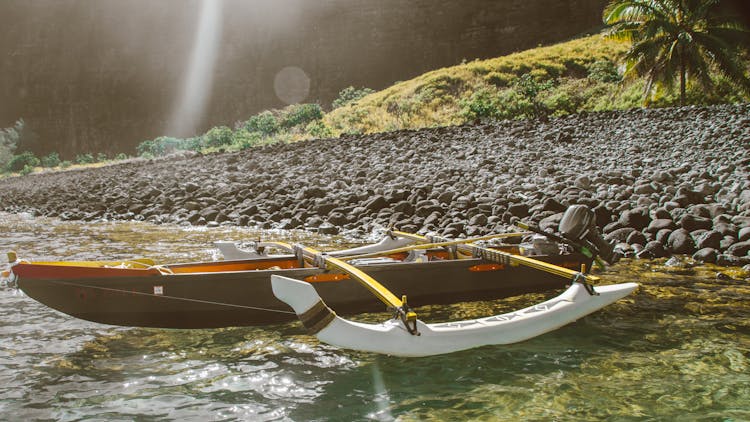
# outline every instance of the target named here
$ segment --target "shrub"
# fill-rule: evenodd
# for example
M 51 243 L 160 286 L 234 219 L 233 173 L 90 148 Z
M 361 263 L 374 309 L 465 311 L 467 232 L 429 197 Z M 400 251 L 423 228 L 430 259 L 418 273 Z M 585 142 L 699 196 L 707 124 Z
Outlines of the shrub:
M 296 104 L 288 106 L 283 112 L 283 116 L 280 122 L 280 126 L 284 128 L 290 128 L 303 125 L 306 125 L 311 122 L 322 119 L 324 113 L 319 104 L 313 103 L 306 104 Z
M 251 117 L 246 121 L 244 126 L 247 131 L 252 132 L 258 132 L 267 135 L 271 135 L 277 132 L 280 128 L 280 124 L 276 116 L 271 111 L 265 111 Z
M 221 147 L 226 146 L 232 144 L 233 132 L 229 127 L 223 126 L 211 128 L 206 134 L 203 135 L 203 144 L 207 147 Z
M 20 172 L 21 175 L 25 175 L 29 174 L 33 171 L 34 167 L 27 164 L 26 164 Z
M 104 153 L 98 153 L 96 157 L 96 161 L 99 162 L 104 162 L 108 160 L 107 155 Z
M 539 98 L 539 94 L 550 89 L 554 86 L 554 81 L 550 80 L 540 81 L 531 74 L 527 72 L 517 79 L 514 84 L 514 90 L 529 102 L 532 108 L 523 112 L 526 117 L 537 118 L 543 118 L 550 114 L 551 110 L 545 106 Z
M 239 129 L 233 133 L 232 144 L 241 150 L 253 147 L 261 144 L 263 140 L 263 135 L 258 132 L 250 132 L 245 129 Z
M 321 120 L 310 122 L 305 129 L 307 133 L 311 135 L 316 138 L 328 138 L 333 136 L 333 131 Z
M 593 79 L 600 82 L 619 82 L 623 79 L 619 73 L 616 65 L 612 61 L 605 59 L 600 59 L 588 65 L 587 69 L 589 78 Z
M 89 153 L 84 153 L 86 154 L 80 154 L 76 156 L 75 162 L 78 164 L 90 164 L 95 162 L 93 155 Z
M 185 139 L 163 136 L 155 139 L 141 142 L 136 149 L 137 155 L 142 157 L 145 152 L 151 154 L 151 158 L 158 156 L 162 156 L 174 153 L 178 151 L 192 150 L 197 151 L 204 147 L 204 137 L 196 137 Z M 124 159 L 129 158 L 124 154 L 120 154 L 118 159 Z
M 369 88 L 365 88 L 357 89 L 352 86 L 349 86 L 340 91 L 338 98 L 332 102 L 332 108 L 335 109 L 356 101 L 366 96 L 375 92 L 375 91 Z
M 143 154 L 148 152 L 149 153 L 153 154 L 153 150 L 155 146 L 155 140 L 145 140 L 138 144 L 136 148 L 136 153 L 138 156 L 142 156 Z
M 48 168 L 56 167 L 60 165 L 60 161 L 61 161 L 57 152 L 53 152 L 48 155 L 44 157 L 42 157 L 41 162 L 42 166 Z
M 128 156 L 124 153 L 118 153 L 114 158 L 114 160 L 120 161 L 128 159 Z
M 364 132 L 365 120 L 368 115 L 367 109 L 354 107 L 355 108 L 348 108 L 333 121 L 334 128 L 348 134 L 360 134 Z
M 199 136 L 180 140 L 180 149 L 188 151 L 198 151 L 202 149 L 204 145 L 203 142 L 203 138 Z
M 513 119 L 534 117 L 534 103 L 514 89 L 506 89 L 499 94 L 495 100 L 497 111 L 495 117 L 499 119 Z
M 486 88 L 480 88 L 472 93 L 468 99 L 462 99 L 460 102 L 461 114 L 465 119 L 470 120 L 493 117 L 497 117 L 498 109 L 496 103 L 497 90 Z
M 10 171 L 16 172 L 21 171 L 27 166 L 32 167 L 32 168 L 40 165 L 40 161 L 32 152 L 26 151 L 14 156 L 9 160 L 7 167 Z
M 537 99 L 531 100 L 530 95 L 534 90 L 529 88 L 525 91 L 517 87 L 514 83 L 514 88 L 509 89 L 499 90 L 489 87 L 480 88 L 472 93 L 471 96 L 460 101 L 461 115 L 465 120 L 472 120 L 485 118 L 504 119 L 512 119 L 530 117 L 537 117 L 537 110 L 539 107 L 546 109 L 542 103 L 537 104 Z
M 71 161 L 65 160 L 60 163 L 60 167 L 64 169 L 70 167 L 72 165 Z

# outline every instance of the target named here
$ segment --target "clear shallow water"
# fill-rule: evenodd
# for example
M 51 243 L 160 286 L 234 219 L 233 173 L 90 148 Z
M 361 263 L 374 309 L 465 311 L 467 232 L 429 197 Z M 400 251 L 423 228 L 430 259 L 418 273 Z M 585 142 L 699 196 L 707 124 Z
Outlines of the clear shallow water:
M 606 272 L 608 281 L 639 281 L 643 287 L 634 295 L 565 328 L 521 344 L 483 348 L 442 356 L 408 359 L 336 350 L 305 334 L 298 323 L 262 327 L 203 330 L 168 330 L 112 327 L 74 319 L 45 307 L 12 288 L 0 288 L 0 412 L 2 419 L 77 420 L 467 420 L 750 420 L 750 279 L 739 270 L 635 262 L 619 264 Z M 26 259 L 92 259 L 146 256 L 169 262 L 212 258 L 211 241 L 221 239 L 256 239 L 260 232 L 235 228 L 193 229 L 137 223 L 78 223 L 0 214 L 0 251 L 15 250 Z M 509 301 L 475 303 L 420 309 L 421 318 L 431 321 L 474 317 L 508 311 L 541 300 L 542 295 L 531 295 Z M 263 233 L 264 239 L 284 237 L 332 248 L 342 240 L 297 233 Z M 717 280 L 717 271 L 728 272 L 730 280 Z M 361 319 L 378 320 L 382 315 L 364 315 Z

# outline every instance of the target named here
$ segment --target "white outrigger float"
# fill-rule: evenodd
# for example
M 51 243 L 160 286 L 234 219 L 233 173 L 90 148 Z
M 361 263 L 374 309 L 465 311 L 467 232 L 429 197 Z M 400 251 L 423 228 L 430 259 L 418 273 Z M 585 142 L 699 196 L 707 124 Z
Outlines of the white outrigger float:
M 345 261 L 367 256 L 332 257 L 309 248 L 304 251 L 322 267 L 336 269 L 346 273 L 369 289 L 393 312 L 393 318 L 381 324 L 369 324 L 351 321 L 342 318 L 326 305 L 310 283 L 278 275 L 271 276 L 273 293 L 277 298 L 291 306 L 309 332 L 323 342 L 342 348 L 397 356 L 416 357 L 443 354 L 489 345 L 509 344 L 524 341 L 562 327 L 619 300 L 637 289 L 637 283 L 626 283 L 604 286 L 591 286 L 600 279 L 587 273 L 585 266 L 578 272 L 530 258 L 489 249 L 462 240 L 448 241 L 400 232 L 393 232 L 400 236 L 418 241 L 423 244 L 393 250 L 413 249 L 452 246 L 459 252 L 502 264 L 523 265 L 568 278 L 572 284 L 562 294 L 544 302 L 514 312 L 477 319 L 435 324 L 427 324 L 417 318 L 416 313 L 407 305 L 406 296 L 399 299 L 375 280 Z M 601 256 L 610 263 L 616 260 L 611 247 L 599 235 L 593 222 L 593 213 L 584 207 L 574 206 L 567 211 L 560 225 L 562 235 L 544 234 L 572 245 L 576 249 L 591 253 L 593 257 Z M 524 228 L 539 231 L 533 227 L 520 225 Z
M 391 319 L 381 324 L 367 324 L 347 320 L 338 316 L 326 306 L 314 288 L 309 283 L 276 275 L 272 277 L 272 288 L 277 297 L 291 306 L 309 329 L 321 341 L 341 348 L 399 356 L 416 357 L 444 354 L 489 345 L 509 344 L 523 341 L 557 329 L 606 306 L 626 296 L 638 287 L 636 282 L 594 287 L 593 294 L 582 283 L 576 282 L 563 293 L 553 299 L 510 313 L 477 319 L 435 324 L 427 324 L 417 319 L 413 328 L 399 319 Z

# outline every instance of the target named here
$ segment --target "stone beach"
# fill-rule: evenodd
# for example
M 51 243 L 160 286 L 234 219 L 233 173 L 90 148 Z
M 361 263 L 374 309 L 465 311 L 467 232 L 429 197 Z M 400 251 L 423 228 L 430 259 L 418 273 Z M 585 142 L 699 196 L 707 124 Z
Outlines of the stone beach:
M 720 106 L 647 109 L 566 116 L 543 121 L 504 121 L 346 137 L 265 146 L 239 152 L 204 155 L 188 153 L 152 160 L 134 160 L 103 167 L 34 174 L 0 180 L 0 209 L 77 220 L 145 220 L 161 223 L 204 225 L 229 224 L 264 228 L 299 229 L 362 237 L 377 227 L 395 227 L 407 231 L 433 232 L 450 237 L 471 236 L 511 230 L 510 223 L 520 220 L 537 222 L 542 228 L 555 227 L 567 205 L 584 204 L 594 209 L 600 230 L 626 256 L 657 258 L 677 254 L 692 255 L 696 260 L 725 265 L 750 264 L 750 104 Z

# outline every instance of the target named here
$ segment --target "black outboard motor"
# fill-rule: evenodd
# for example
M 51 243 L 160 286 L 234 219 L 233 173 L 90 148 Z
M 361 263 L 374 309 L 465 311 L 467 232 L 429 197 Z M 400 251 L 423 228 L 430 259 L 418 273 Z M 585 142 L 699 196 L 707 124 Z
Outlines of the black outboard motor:
M 594 254 L 599 256 L 611 265 L 621 258 L 618 254 L 614 252 L 614 246 L 605 240 L 598 231 L 596 225 L 596 217 L 594 212 L 584 205 L 573 205 L 566 210 L 559 224 L 559 231 L 563 237 L 577 243 L 582 244 L 592 250 Z

